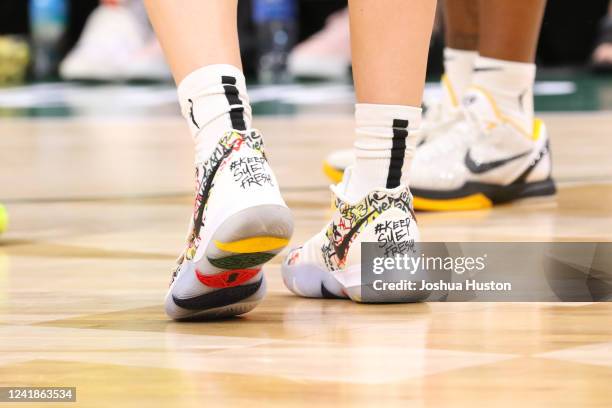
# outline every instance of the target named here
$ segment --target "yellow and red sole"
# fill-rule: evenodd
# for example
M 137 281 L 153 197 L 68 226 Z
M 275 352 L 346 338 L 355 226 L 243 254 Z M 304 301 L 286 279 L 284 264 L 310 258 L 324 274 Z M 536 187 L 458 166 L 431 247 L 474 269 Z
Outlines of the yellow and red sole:
M 215 246 L 219 249 L 228 252 L 245 254 L 246 253 L 254 253 L 271 251 L 280 250 L 288 244 L 289 239 L 270 236 L 258 236 L 234 241 L 232 242 L 225 242 L 215 241 Z

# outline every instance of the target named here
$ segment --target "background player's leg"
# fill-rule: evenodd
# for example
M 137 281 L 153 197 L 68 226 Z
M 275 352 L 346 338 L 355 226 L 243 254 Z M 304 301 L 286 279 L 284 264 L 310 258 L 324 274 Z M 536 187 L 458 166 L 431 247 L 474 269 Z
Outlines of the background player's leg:
M 596 42 L 596 47 L 591 57 L 591 63 L 595 69 L 607 72 L 612 69 L 612 1 L 610 1 L 608 7 L 608 13 L 602 20 L 600 23 L 599 33 L 599 37 Z
M 545 6 L 547 0 L 480 0 L 480 31 L 479 52 L 481 56 L 486 57 L 519 62 L 533 62 L 535 58 L 535 53 Z
M 261 267 L 287 244 L 293 229 L 291 215 L 280 194 L 276 180 L 266 160 L 261 134 L 251 130 L 251 112 L 241 65 L 237 32 L 237 0 L 147 0 L 146 5 L 176 80 L 182 112 L 190 128 L 196 144 L 196 166 L 197 188 L 194 210 L 186 249 L 175 272 L 166 301 L 166 313 L 173 318 L 230 316 L 248 312 L 261 300 L 266 290 Z
M 145 0 L 148 13 L 170 65 L 177 84 L 188 74 L 203 66 L 215 64 L 229 64 L 241 69 L 241 63 L 237 29 L 237 0 L 183 0 L 179 2 L 163 0 Z M 203 16 L 207 17 L 204 24 Z
M 485 90 L 496 102 L 499 111 L 504 117 L 504 121 L 510 123 L 524 134 L 531 135 L 533 130 L 533 88 L 536 68 L 534 62 L 537 43 L 546 2 L 545 0 L 480 0 L 480 25 L 479 56 L 475 65 L 473 84 Z
M 444 22 L 445 46 L 459 50 L 466 50 L 477 51 L 479 43 L 479 0 L 446 0 L 444 3 Z
M 441 81 L 442 88 L 441 109 L 441 117 L 427 117 L 428 121 L 432 122 L 424 132 L 435 134 L 437 122 L 443 122 L 456 117 L 460 102 L 467 88 L 471 82 L 473 66 L 477 54 L 479 39 L 479 5 L 478 0 L 445 0 L 444 5 L 445 44 L 444 53 L 444 74 Z

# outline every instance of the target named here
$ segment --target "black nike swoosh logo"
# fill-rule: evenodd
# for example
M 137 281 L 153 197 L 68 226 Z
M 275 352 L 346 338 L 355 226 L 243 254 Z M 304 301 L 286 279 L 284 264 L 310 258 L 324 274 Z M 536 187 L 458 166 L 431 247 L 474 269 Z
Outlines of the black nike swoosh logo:
M 222 162 L 229 156 L 232 151 L 232 146 L 230 146 L 215 165 L 206 179 L 206 183 L 202 192 L 202 196 L 200 206 L 199 206 L 197 215 L 194 221 L 194 237 L 198 236 L 201 228 L 204 211 L 205 206 L 209 198 L 210 192 L 214 178 Z
M 352 238 L 357 232 L 363 223 L 365 223 L 371 215 L 375 213 L 375 211 L 372 211 L 364 217 L 357 221 L 355 224 L 344 237 L 341 242 L 341 243 L 337 245 L 333 243 L 336 254 L 340 259 L 344 259 L 345 255 L 348 250 L 349 243 L 351 242 Z
M 221 307 L 227 306 L 241 301 L 251 296 L 257 292 L 261 286 L 263 281 L 263 278 L 254 283 L 217 290 L 190 298 L 179 298 L 173 294 L 172 296 L 173 300 L 176 305 L 184 309 L 191 310 L 198 310 L 198 311 Z
M 530 151 L 523 153 L 507 158 L 489 162 L 478 163 L 473 160 L 470 155 L 470 151 L 467 151 L 465 158 L 465 165 L 472 173 L 477 174 L 481 174 L 502 166 L 512 161 L 526 156 L 532 152 Z

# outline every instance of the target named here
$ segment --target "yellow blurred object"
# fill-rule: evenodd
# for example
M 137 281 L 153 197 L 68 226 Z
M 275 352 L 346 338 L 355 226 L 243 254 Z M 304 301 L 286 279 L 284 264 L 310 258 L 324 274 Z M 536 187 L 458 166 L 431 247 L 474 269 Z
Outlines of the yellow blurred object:
M 0 233 L 5 232 L 8 227 L 8 214 L 5 207 L 0 204 Z
M 28 43 L 25 38 L 20 36 L 9 35 L 7 36 L 0 36 L 0 86 L 22 83 L 24 80 L 30 60 L 30 51 Z

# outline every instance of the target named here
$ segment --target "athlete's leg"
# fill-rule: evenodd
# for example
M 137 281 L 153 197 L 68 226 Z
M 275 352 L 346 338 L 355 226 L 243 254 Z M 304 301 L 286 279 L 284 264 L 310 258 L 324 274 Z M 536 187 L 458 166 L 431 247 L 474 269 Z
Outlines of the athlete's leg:
M 237 0 L 181 0 L 180 2 L 164 0 L 145 0 L 149 16 L 163 48 L 172 70 L 177 85 L 190 73 L 203 66 L 215 64 L 229 64 L 241 69 L 241 63 L 237 29 Z M 203 16 L 207 17 L 203 23 Z
M 361 242 L 395 242 L 399 246 L 408 246 L 420 237 L 412 209 L 412 198 L 407 184 L 414 145 L 411 135 L 419 126 L 421 118 L 421 104 L 429 45 L 436 4 L 435 0 L 349 0 L 353 65 L 357 101 L 356 116 L 355 166 L 344 173 L 344 180 L 334 188 L 336 210 L 331 221 L 324 230 L 290 253 L 283 266 L 284 283 L 295 293 L 307 297 L 347 296 L 356 301 L 414 301 L 420 298 L 419 294 L 397 292 L 393 298 L 367 295 L 367 283 L 360 278 Z
M 446 45 L 444 51 L 444 74 L 441 80 L 442 92 L 441 99 L 434 101 L 428 101 L 421 131 L 422 140 L 432 140 L 447 128 L 450 122 L 454 122 L 460 118 L 460 112 L 459 105 L 465 91 L 471 82 L 473 65 L 477 56 L 478 38 L 478 0 L 446 0 L 443 12 L 444 16 Z M 329 178 L 336 183 L 340 181 L 345 168 L 354 163 L 355 158 L 352 149 L 337 151 L 328 156 L 324 162 L 324 171 Z M 411 67 L 404 64 L 399 67 L 403 71 Z M 404 91 L 401 87 L 393 90 L 400 93 Z M 353 33 L 354 38 L 359 33 Z M 407 78 L 412 77 L 406 73 Z M 374 88 L 377 84 L 372 83 Z
M 435 10 L 435 0 L 387 0 L 374 2 L 367 0 L 350 0 L 349 5 L 351 32 L 351 42 L 353 62 L 353 72 L 358 103 L 397 104 L 415 106 L 420 106 L 423 91 L 429 45 Z
M 393 154 L 401 157 L 401 162 L 392 160 L 393 119 L 399 124 L 414 130 L 419 128 L 421 117 L 421 104 L 424 86 L 429 45 L 436 5 L 434 0 L 387 0 L 380 2 L 365 0 L 350 0 L 349 7 L 351 26 L 351 42 L 353 61 L 353 73 L 357 100 L 356 111 L 357 138 L 355 144 L 356 160 L 352 178 L 348 185 L 347 194 L 354 199 L 361 198 L 373 189 L 387 186 L 396 187 L 401 181 L 406 185 L 412 152 L 410 145 L 406 152 L 395 150 Z M 398 180 L 386 183 L 391 178 Z
M 181 108 L 195 141 L 197 187 L 195 205 L 188 241 L 173 278 L 166 301 L 166 312 L 171 318 L 212 317 L 243 314 L 255 307 L 265 293 L 265 281 L 260 268 L 286 245 L 292 231 L 291 215 L 279 193 L 277 182 L 266 161 L 261 135 L 251 129 L 251 112 L 241 65 L 237 33 L 237 0 L 146 0 L 146 6 L 176 80 Z

